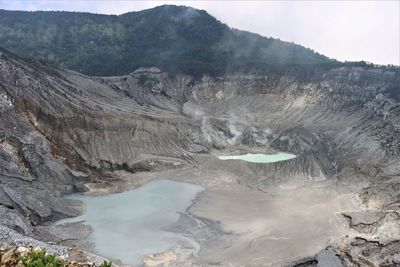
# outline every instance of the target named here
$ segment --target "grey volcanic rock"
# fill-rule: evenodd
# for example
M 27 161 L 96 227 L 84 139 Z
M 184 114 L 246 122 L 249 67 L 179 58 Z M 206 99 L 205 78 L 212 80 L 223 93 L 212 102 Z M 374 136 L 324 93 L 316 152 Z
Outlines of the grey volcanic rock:
M 63 256 L 69 255 L 68 254 L 67 248 L 60 246 L 45 243 L 45 242 L 38 241 L 34 239 L 18 233 L 7 227 L 0 225 L 0 244 L 4 243 L 12 245 L 23 246 L 32 246 L 36 247 L 45 248 L 47 252 Z
M 7 208 L 3 206 L 0 206 L 0 225 L 2 225 L 28 236 L 32 235 L 33 231 L 33 229 L 30 225 L 28 221 L 17 212 L 16 210 Z
M 305 185 L 324 182 L 357 188 L 363 204 L 376 211 L 359 214 L 344 214 L 355 236 L 337 242 L 335 246 L 306 261 L 312 266 L 325 262 L 333 266 L 339 259 L 350 266 L 363 266 L 366 260 L 372 264 L 397 264 L 398 260 L 400 235 L 389 241 L 385 233 L 395 233 L 400 200 L 398 175 L 400 169 L 398 165 L 400 146 L 399 69 L 347 67 L 328 70 L 318 70 L 305 77 L 296 72 L 255 74 L 239 73 L 220 77 L 196 79 L 182 75 L 171 76 L 166 72 L 153 68 L 143 68 L 123 77 L 90 77 L 68 70 L 61 70 L 37 63 L 24 61 L 4 51 L 0 57 L 0 224 L 13 229 L 11 233 L 39 238 L 47 233 L 56 239 L 57 230 L 50 228 L 39 228 L 35 231 L 34 226 L 56 219 L 77 214 L 76 204 L 62 198 L 66 194 L 84 190 L 85 182 L 112 183 L 113 171 L 122 170 L 129 172 L 166 170 L 187 167 L 201 168 L 235 174 L 238 183 L 251 188 L 263 190 L 270 185 L 276 185 L 293 180 L 302 181 Z M 251 151 L 267 153 L 279 151 L 297 154 L 296 159 L 270 164 L 207 161 L 213 152 L 227 153 L 231 151 Z M 225 235 L 218 237 L 199 227 L 198 232 L 207 233 L 207 238 L 228 239 Z M 199 219 L 183 217 L 180 219 L 201 224 Z M 7 242 L 13 238 L 8 235 L 0 240 Z M 218 229 L 217 224 L 206 229 Z M 383 240 L 375 241 L 376 236 Z

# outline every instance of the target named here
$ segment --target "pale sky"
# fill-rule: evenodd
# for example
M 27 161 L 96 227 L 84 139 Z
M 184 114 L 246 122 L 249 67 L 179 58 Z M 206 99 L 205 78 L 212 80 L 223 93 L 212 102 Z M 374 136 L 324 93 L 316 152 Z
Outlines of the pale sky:
M 329 57 L 344 61 L 345 60 L 354 61 L 363 60 L 377 64 L 391 64 L 400 65 L 400 0 L 362 1 L 262 1 L 142 1 L 126 0 L 122 1 L 72 0 L 67 1 L 59 0 L 0 0 L 0 9 L 21 10 L 52 10 L 81 11 L 106 14 L 120 14 L 128 12 L 141 10 L 165 4 L 172 4 L 190 6 L 200 9 L 204 9 L 221 21 L 234 28 L 254 32 L 265 36 L 277 38 L 305 46 Z

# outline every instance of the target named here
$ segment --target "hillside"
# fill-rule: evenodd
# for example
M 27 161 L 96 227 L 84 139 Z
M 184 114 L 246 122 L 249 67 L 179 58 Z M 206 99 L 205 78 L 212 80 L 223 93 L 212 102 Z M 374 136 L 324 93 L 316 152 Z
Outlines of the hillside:
M 142 11 L 123 14 L 118 16 L 71 12 L 33 12 L 0 10 L 0 46 L 21 56 L 40 59 L 61 67 L 69 68 L 88 75 L 107 76 L 127 74 L 140 67 L 155 66 L 173 73 L 183 73 L 192 75 L 213 74 L 222 74 L 231 70 L 249 68 L 267 68 L 282 69 L 289 65 L 308 65 L 332 62 L 328 58 L 301 46 L 247 32 L 231 29 L 204 11 L 182 6 L 170 6 L 166 5 Z

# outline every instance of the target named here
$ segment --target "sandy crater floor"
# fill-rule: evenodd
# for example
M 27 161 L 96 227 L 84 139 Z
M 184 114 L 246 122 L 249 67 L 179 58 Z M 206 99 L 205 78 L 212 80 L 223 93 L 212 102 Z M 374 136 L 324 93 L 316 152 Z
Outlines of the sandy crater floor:
M 232 233 L 232 238 L 227 242 L 223 242 L 217 246 L 201 238 L 197 241 L 202 245 L 197 259 L 179 259 L 185 262 L 207 263 L 238 266 L 246 264 L 248 266 L 281 266 L 294 260 L 314 255 L 335 240 L 349 233 L 348 223 L 340 212 L 358 210 L 363 209 L 354 194 L 340 191 L 336 186 L 317 184 L 306 186 L 274 186 L 268 187 L 261 191 L 250 189 L 235 182 L 235 178 L 223 173 L 204 172 L 200 169 L 189 168 L 158 173 L 141 173 L 131 174 L 124 172 L 119 172 L 120 182 L 108 187 L 95 186 L 90 189 L 89 194 L 105 194 L 133 189 L 155 179 L 167 179 L 202 185 L 206 190 L 199 193 L 192 206 L 188 209 L 187 213 L 203 218 L 209 219 L 219 223 L 225 233 Z M 175 261 L 179 256 L 170 257 L 171 251 L 167 251 L 165 255 L 158 255 L 157 263 L 166 263 Z
M 279 265 L 294 259 L 313 255 L 323 248 L 334 238 L 346 234 L 347 224 L 341 215 L 339 211 L 360 209 L 354 196 L 350 194 L 340 194 L 335 190 L 324 188 L 280 189 L 272 188 L 270 192 L 262 192 L 253 190 L 237 185 L 232 185 L 230 189 L 216 189 L 210 188 L 201 194 L 190 210 L 195 215 L 215 220 L 220 222 L 224 230 L 238 234 L 238 238 L 233 241 L 231 245 L 222 251 L 210 250 L 205 247 L 200 252 L 200 257 L 204 260 L 212 262 L 229 262 L 242 265 L 246 263 Z

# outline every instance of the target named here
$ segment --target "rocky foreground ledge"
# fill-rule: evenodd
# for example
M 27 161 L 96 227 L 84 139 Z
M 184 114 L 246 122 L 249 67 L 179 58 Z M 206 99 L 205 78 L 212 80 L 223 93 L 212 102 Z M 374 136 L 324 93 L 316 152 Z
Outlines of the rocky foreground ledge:
M 86 267 L 93 266 L 91 267 L 100 266 L 103 262 L 108 260 L 99 256 L 73 248 L 69 248 L 51 243 L 43 242 L 20 234 L 9 228 L 0 225 L 0 267 L 8 266 L 6 267 L 17 266 L 24 266 L 20 261 L 21 256 L 25 255 L 35 250 L 46 250 L 46 253 L 50 255 L 55 255 L 63 262 L 63 266 L 72 267 L 77 266 Z M 114 264 L 113 264 L 114 267 L 119 266 Z
M 42 251 L 45 252 L 45 249 L 40 247 L 26 246 L 13 246 L 5 244 L 0 244 L 0 266 L 5 266 L 9 267 L 14 266 L 22 267 L 26 266 L 30 266 L 24 259 L 36 252 L 37 253 Z M 69 253 L 65 254 L 53 254 L 46 251 L 46 256 L 53 256 L 56 260 L 56 264 L 46 265 L 55 267 L 59 266 L 70 267 L 88 267 L 105 266 L 109 266 L 105 260 L 101 265 L 98 261 L 94 262 L 88 261 L 90 260 L 82 251 L 79 256 L 77 252 L 72 249 L 68 249 Z M 36 266 L 38 265 L 31 265 Z

